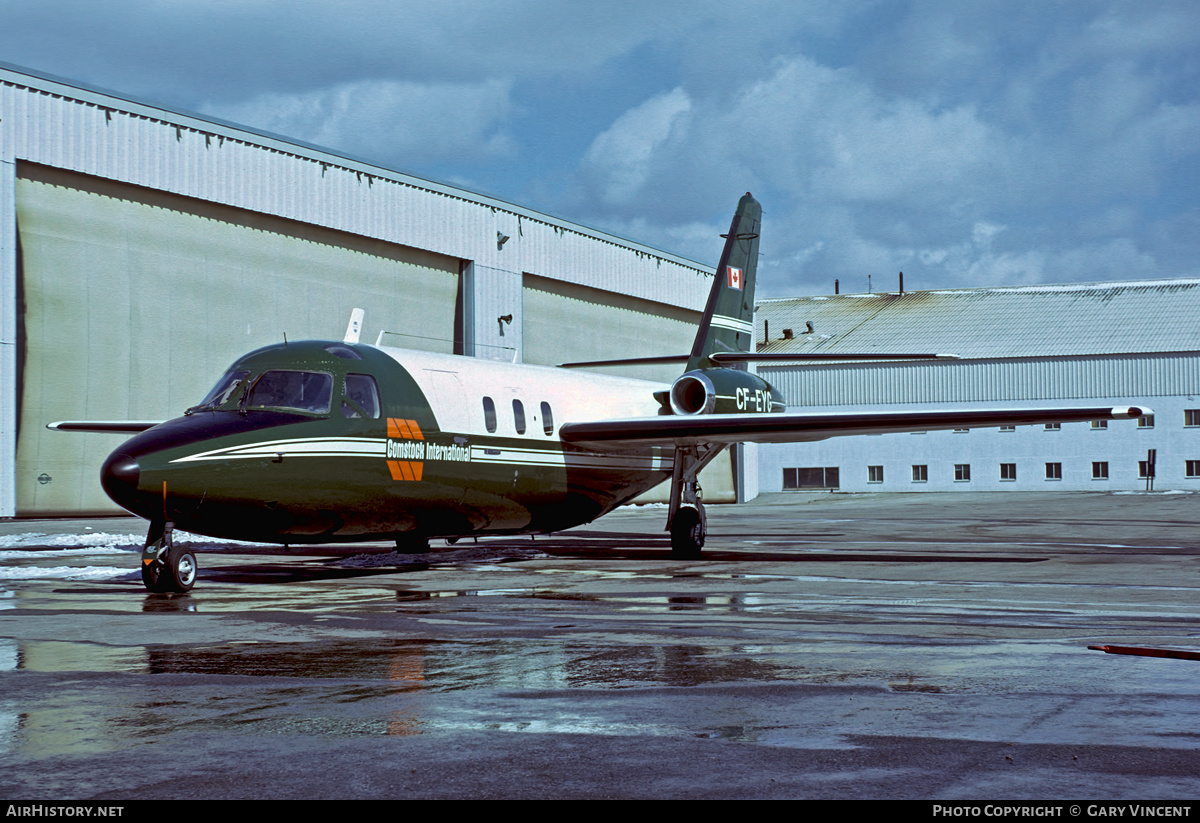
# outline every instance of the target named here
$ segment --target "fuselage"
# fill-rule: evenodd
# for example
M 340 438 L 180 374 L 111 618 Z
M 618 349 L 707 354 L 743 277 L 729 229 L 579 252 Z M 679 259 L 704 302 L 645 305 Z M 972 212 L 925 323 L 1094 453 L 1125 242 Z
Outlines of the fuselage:
M 173 522 L 180 529 L 206 535 L 267 542 L 307 543 L 556 531 L 593 520 L 671 476 L 672 451 L 658 448 L 624 452 L 591 452 L 562 443 L 557 434 L 562 423 L 659 415 L 662 383 L 334 341 L 306 341 L 262 348 L 237 360 L 200 406 L 131 438 L 108 458 L 101 473 L 105 490 L 118 504 L 147 519 Z

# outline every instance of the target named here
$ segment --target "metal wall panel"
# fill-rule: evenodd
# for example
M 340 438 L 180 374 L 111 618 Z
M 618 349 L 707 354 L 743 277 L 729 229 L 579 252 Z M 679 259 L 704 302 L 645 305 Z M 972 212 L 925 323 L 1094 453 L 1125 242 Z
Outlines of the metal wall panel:
M 1200 393 L 1200 353 L 1138 354 L 1078 357 L 981 360 L 769 367 L 760 366 L 759 372 L 782 392 L 789 407 L 840 405 L 871 405 L 989 401 L 1017 402 L 1056 399 L 1112 397 L 1147 397 Z
M 15 163 L 4 155 L 5 143 L 0 138 L 0 517 L 13 517 L 16 511 L 15 473 L 18 386 L 17 381 L 18 341 L 18 286 L 16 260 L 17 241 L 15 200 L 16 178 Z

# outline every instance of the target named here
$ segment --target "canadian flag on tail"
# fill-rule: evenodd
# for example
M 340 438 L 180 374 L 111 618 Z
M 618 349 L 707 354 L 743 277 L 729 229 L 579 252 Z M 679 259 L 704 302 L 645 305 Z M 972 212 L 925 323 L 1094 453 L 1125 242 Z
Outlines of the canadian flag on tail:
M 728 287 L 740 290 L 743 288 L 743 269 L 731 266 L 727 266 Z

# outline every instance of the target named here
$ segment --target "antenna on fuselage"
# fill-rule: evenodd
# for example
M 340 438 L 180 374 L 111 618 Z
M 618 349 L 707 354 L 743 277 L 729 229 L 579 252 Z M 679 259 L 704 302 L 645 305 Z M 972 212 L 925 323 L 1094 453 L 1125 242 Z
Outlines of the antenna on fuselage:
M 359 342 L 364 312 L 363 308 L 354 308 L 351 313 L 350 319 L 347 327 L 343 342 L 352 344 Z

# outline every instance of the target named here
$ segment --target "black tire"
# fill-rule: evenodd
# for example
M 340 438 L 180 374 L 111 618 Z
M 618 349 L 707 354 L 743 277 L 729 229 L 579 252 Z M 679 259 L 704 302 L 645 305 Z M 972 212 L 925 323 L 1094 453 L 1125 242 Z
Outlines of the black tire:
M 185 593 L 192 589 L 196 581 L 198 566 L 194 553 L 172 547 L 167 553 L 162 563 L 143 564 L 142 571 L 143 583 L 149 591 L 159 593 Z
M 672 557 L 686 559 L 700 558 L 706 535 L 699 512 L 693 507 L 683 507 L 676 514 L 671 525 L 671 535 Z

